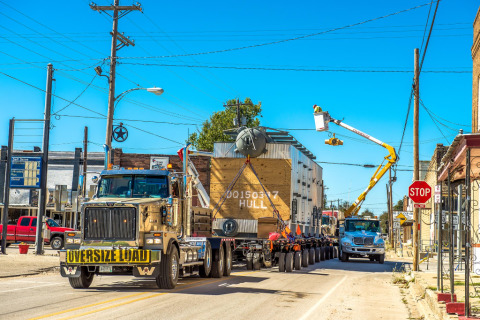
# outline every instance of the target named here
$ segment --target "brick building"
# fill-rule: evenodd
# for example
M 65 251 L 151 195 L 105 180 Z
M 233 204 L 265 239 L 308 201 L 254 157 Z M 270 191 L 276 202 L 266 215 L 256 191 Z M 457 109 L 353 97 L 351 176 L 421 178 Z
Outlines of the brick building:
M 122 168 L 137 168 L 152 169 L 152 165 L 156 159 L 165 159 L 168 163 L 172 164 L 173 170 L 176 172 L 182 172 L 183 168 L 183 164 L 178 155 L 147 154 L 128 153 L 124 153 L 121 148 L 113 149 L 112 160 L 113 165 L 117 165 Z M 190 156 L 190 158 L 199 173 L 199 178 L 207 192 L 210 193 L 210 157 L 204 156 Z M 193 206 L 200 206 L 195 189 L 194 191 L 192 202 Z
M 472 89 L 472 133 L 480 132 L 480 125 L 478 117 L 480 108 L 480 89 L 479 91 L 480 85 L 480 8 L 473 23 L 473 44 L 471 50 L 472 58 L 473 62 Z

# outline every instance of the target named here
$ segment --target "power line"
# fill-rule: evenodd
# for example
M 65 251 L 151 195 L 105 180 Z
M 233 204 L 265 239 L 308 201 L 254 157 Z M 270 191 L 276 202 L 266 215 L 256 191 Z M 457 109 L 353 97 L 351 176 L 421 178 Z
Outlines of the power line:
M 411 73 L 414 71 L 408 70 L 376 70 L 372 69 L 368 70 L 342 69 L 325 69 L 303 68 L 284 68 L 262 67 L 252 67 L 230 66 L 201 65 L 183 64 L 159 63 L 148 63 L 126 62 L 122 62 L 122 64 L 131 65 L 151 66 L 172 67 L 200 68 L 213 69 L 224 69 L 247 70 L 281 71 L 290 71 L 313 72 L 339 72 L 362 73 Z M 454 74 L 470 74 L 473 72 L 469 70 L 431 70 L 427 71 L 423 71 L 423 73 L 431 73 Z
M 125 57 L 122 59 L 150 59 L 155 58 L 178 57 L 193 56 L 211 54 L 229 52 L 247 49 L 254 48 L 283 43 L 304 39 L 315 36 L 323 34 L 329 33 L 340 30 L 354 27 L 365 24 L 371 22 L 383 19 L 414 10 L 425 6 L 431 4 L 430 3 L 423 4 L 413 7 L 392 13 L 385 15 L 344 26 L 334 28 L 324 31 L 295 37 L 281 40 L 274 41 L 258 44 L 227 49 L 217 50 L 205 52 L 185 54 L 179 54 L 167 56 L 147 57 Z
M 192 126 L 199 125 L 196 123 L 181 123 L 162 121 L 146 120 L 134 119 L 114 118 L 114 121 L 123 121 L 136 122 L 147 123 L 162 124 L 179 125 L 183 125 Z M 102 117 L 84 116 L 73 115 L 61 114 L 57 114 L 58 116 L 63 117 L 81 118 L 90 119 L 94 119 L 105 120 L 106 117 Z

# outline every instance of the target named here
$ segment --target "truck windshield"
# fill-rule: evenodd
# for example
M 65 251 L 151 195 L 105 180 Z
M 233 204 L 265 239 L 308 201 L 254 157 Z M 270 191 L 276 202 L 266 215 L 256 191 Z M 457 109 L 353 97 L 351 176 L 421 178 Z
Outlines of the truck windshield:
M 167 198 L 169 194 L 168 189 L 168 181 L 166 176 L 124 175 L 117 175 L 113 176 L 103 176 L 100 182 L 97 195 L 99 198 L 104 197 L 136 198 L 146 198 L 150 197 L 157 198 Z
M 352 232 L 357 231 L 361 231 L 363 230 L 371 232 L 379 232 L 380 230 L 379 225 L 379 221 L 365 220 L 349 220 L 351 221 L 346 221 L 345 231 Z
M 322 225 L 328 225 L 329 223 L 329 218 L 331 217 L 327 216 L 322 216 Z

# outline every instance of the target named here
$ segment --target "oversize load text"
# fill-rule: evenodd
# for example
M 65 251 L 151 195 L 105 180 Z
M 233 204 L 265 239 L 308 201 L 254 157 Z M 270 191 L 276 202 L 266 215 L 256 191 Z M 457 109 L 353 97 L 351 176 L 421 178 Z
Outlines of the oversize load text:
M 102 249 L 86 249 L 84 250 L 67 250 L 67 263 L 75 264 L 80 263 L 80 264 L 89 263 L 150 263 L 150 256 L 151 250 L 131 249 L 104 250 Z

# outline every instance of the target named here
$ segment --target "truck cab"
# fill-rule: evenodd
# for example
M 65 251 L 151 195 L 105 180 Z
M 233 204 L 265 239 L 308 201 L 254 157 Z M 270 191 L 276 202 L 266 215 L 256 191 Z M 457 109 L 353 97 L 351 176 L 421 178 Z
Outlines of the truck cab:
M 380 265 L 384 263 L 385 255 L 385 243 L 382 237 L 380 227 L 380 221 L 377 219 L 373 219 L 356 216 L 345 218 L 343 225 L 340 225 L 339 232 L 340 239 L 339 244 L 339 259 L 344 262 L 348 261 L 350 257 L 362 258 L 360 257 L 368 258 L 372 261 L 379 261 Z
M 167 170 L 142 170 L 120 169 L 102 171 L 97 187 L 96 195 L 93 199 L 82 204 L 81 223 L 81 230 L 77 232 L 66 232 L 65 249 L 60 252 L 60 271 L 62 276 L 68 277 L 70 284 L 73 288 L 88 288 L 93 280 L 94 275 L 126 275 L 155 278 L 159 288 L 170 289 L 175 287 L 179 276 L 196 273 L 208 277 L 210 270 L 215 271 L 217 264 L 212 254 L 216 254 L 206 237 L 193 237 L 195 230 L 193 221 L 197 214 L 211 218 L 211 209 L 191 207 L 191 197 L 184 185 L 183 177 Z

